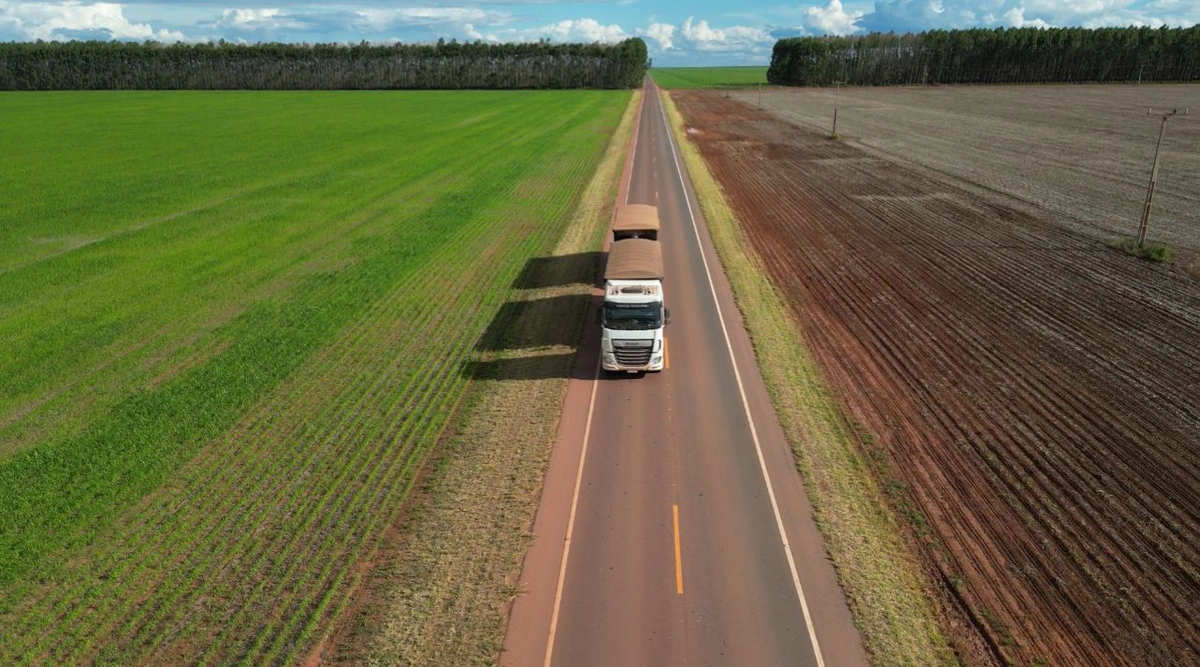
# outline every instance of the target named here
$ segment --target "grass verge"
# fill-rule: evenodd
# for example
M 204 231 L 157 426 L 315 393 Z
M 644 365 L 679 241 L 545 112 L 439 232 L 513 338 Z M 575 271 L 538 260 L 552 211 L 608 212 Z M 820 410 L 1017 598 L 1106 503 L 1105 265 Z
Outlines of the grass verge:
M 609 218 L 641 93 L 635 93 L 599 167 L 553 255 L 563 261 L 543 261 L 524 277 L 510 304 L 489 330 L 503 332 L 481 344 L 473 362 L 464 367 L 474 380 L 410 508 L 405 523 L 386 538 L 354 609 L 316 657 L 337 664 L 453 666 L 495 664 L 502 646 L 509 604 L 518 592 L 515 584 L 531 538 L 529 533 L 575 356 L 574 347 L 584 322 L 597 256 Z
M 918 563 L 908 548 L 883 491 L 864 461 L 853 433 L 843 418 L 800 334 L 803 328 L 777 288 L 767 278 L 761 262 L 741 233 L 737 220 L 696 148 L 688 141 L 681 116 L 669 98 L 664 100 L 676 137 L 723 266 L 753 342 L 756 357 L 807 488 L 817 520 L 872 662 L 877 665 L 953 665 L 959 662 L 939 624 Z
M 1140 246 L 1137 245 L 1137 239 L 1130 237 L 1121 237 L 1110 242 L 1110 246 L 1127 254 L 1142 259 L 1158 263 L 1170 264 L 1172 260 L 1172 251 L 1167 245 L 1157 242 L 1149 241 Z

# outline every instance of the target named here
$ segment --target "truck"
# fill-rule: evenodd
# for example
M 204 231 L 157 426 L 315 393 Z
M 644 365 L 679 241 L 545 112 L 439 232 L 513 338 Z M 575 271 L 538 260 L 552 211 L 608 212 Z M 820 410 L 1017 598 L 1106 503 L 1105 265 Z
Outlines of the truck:
M 605 271 L 604 303 L 597 313 L 597 320 L 601 326 L 602 368 L 608 372 L 657 372 L 663 370 L 665 354 L 665 325 L 669 323 L 671 313 L 666 309 L 662 282 L 664 277 L 661 247 L 658 241 L 645 238 L 625 238 L 612 242 Z
M 643 238 L 651 240 L 657 240 L 660 227 L 660 222 L 656 206 L 639 204 L 629 204 L 618 208 L 612 226 L 613 236 L 616 241 L 634 238 Z

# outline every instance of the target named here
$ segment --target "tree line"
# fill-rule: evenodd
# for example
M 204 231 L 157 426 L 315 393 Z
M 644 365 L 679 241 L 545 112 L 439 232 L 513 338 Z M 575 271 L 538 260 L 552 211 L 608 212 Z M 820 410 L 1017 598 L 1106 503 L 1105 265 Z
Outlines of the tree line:
M 1187 28 L 1011 28 L 928 31 L 914 34 L 873 33 L 861 36 L 784 38 L 776 42 L 767 76 L 769 82 L 786 85 L 829 85 L 839 81 L 852 85 L 869 85 L 1087 82 L 1200 81 L 1200 25 Z
M 640 85 L 648 64 L 647 46 L 639 37 L 612 44 L 553 44 L 546 42 L 507 44 L 440 42 L 433 44 L 358 45 L 265 43 L 257 44 L 206 43 L 176 44 L 87 41 L 16 43 L 0 43 L 0 90 L 304 89 L 531 89 L 632 88 Z

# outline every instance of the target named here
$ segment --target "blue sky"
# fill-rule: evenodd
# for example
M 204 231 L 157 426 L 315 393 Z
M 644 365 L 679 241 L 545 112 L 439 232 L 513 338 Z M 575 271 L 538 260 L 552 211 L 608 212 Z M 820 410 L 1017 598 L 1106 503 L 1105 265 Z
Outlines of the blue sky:
M 783 3 L 773 0 L 628 0 L 563 2 L 551 0 L 311 0 L 291 3 L 274 0 L 236 0 L 92 2 L 88 0 L 19 2 L 0 0 L 0 41 L 92 39 L 259 42 L 431 42 L 443 37 L 448 40 L 613 42 L 636 35 L 646 40 L 656 66 L 768 64 L 774 41 L 783 36 L 858 33 L 870 31 L 915 31 L 936 28 L 1047 26 L 1191 26 L 1200 21 L 1200 0 L 835 0 Z

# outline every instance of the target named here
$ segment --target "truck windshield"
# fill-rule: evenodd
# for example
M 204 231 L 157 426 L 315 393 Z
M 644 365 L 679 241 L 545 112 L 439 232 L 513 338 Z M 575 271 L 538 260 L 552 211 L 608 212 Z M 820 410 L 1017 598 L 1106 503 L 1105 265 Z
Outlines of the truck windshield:
M 662 327 L 662 310 L 661 303 L 615 303 L 606 301 L 604 305 L 604 326 L 610 329 L 625 330 L 656 329 Z

